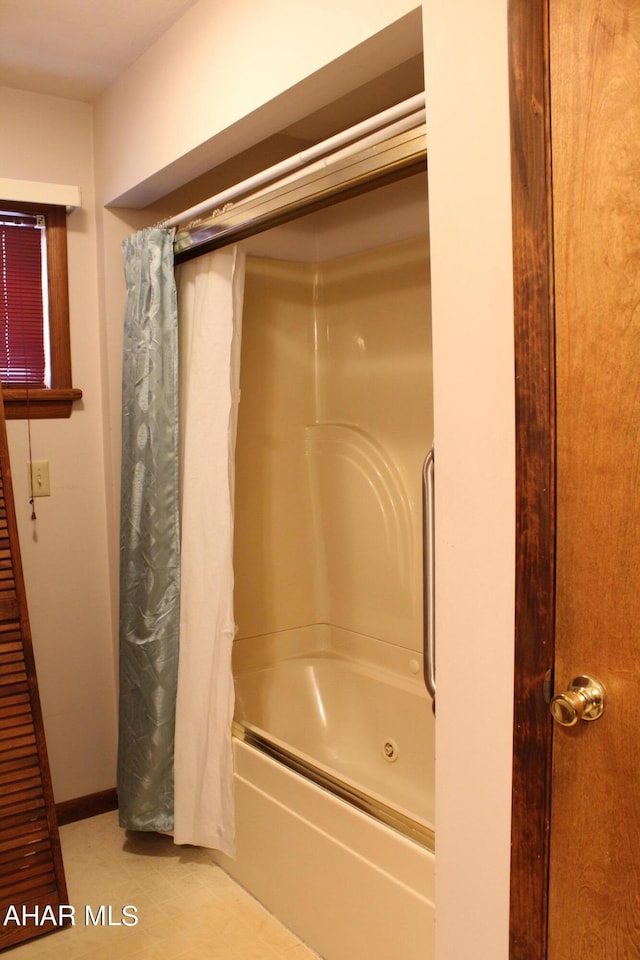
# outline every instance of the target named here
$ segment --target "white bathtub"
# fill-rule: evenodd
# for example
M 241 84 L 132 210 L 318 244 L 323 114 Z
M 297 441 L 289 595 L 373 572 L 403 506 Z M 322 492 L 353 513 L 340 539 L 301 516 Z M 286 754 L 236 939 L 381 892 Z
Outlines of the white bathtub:
M 237 737 L 234 741 L 237 845 L 237 860 L 221 859 L 222 865 L 325 960 L 430 960 L 433 956 L 433 780 L 434 721 L 421 678 L 421 657 L 401 648 L 324 625 L 315 626 L 236 642 L 235 651 Z M 291 763 L 287 767 L 274 754 Z

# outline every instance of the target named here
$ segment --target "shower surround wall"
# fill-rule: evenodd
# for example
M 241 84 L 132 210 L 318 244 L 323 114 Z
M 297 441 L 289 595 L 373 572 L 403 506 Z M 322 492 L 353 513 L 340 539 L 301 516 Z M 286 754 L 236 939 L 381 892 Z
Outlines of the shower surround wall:
M 419 237 L 317 264 L 248 257 L 245 296 L 236 479 L 235 602 L 238 638 L 256 638 L 316 623 L 324 623 L 419 653 L 422 647 L 421 465 L 433 439 L 428 239 Z
M 433 825 L 434 721 L 421 676 L 422 624 L 421 472 L 423 460 L 432 443 L 432 377 L 428 238 L 400 239 L 411 218 L 399 201 L 411 184 L 395 185 L 393 217 L 372 229 L 380 196 L 346 202 L 334 227 L 325 219 L 310 246 L 307 230 L 260 242 L 259 253 L 286 253 L 287 259 L 247 258 L 242 339 L 241 395 L 236 454 L 235 612 L 238 629 L 234 652 L 237 720 L 404 814 L 414 824 Z M 434 855 L 428 848 L 354 807 L 236 738 L 234 742 L 237 860 L 219 857 L 223 866 L 326 960 L 434 960 Z M 412 205 L 418 232 L 425 230 L 426 192 Z M 361 252 L 361 246 L 380 235 L 398 241 Z M 336 259 L 307 262 L 329 248 Z M 383 748 L 391 743 L 399 752 L 390 764 Z M 290 257 L 291 242 L 300 261 Z

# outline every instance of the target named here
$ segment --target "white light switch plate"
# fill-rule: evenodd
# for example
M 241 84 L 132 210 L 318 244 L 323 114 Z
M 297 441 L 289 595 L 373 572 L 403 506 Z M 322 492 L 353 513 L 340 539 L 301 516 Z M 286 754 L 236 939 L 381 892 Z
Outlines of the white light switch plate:
M 29 493 L 34 497 L 51 496 L 50 487 L 49 460 L 44 460 L 34 461 L 26 466 L 31 468 L 31 484 Z

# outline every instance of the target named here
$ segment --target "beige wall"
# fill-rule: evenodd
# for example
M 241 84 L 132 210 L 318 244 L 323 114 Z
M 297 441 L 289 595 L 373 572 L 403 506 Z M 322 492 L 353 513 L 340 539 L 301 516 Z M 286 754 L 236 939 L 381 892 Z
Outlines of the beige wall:
M 105 501 L 104 446 L 93 167 L 92 112 L 90 105 L 2 88 L 0 99 L 3 135 L 0 141 L 0 168 L 3 177 L 80 185 L 83 207 L 68 216 L 69 285 L 73 383 L 84 391 L 69 420 L 34 421 L 31 426 L 33 458 L 50 460 L 52 496 L 36 500 L 37 522 L 31 522 L 27 483 L 28 437 L 26 421 L 11 421 L 8 429 L 19 530 L 34 647 L 55 798 L 59 802 L 115 786 L 115 693 Z
M 439 960 L 507 960 L 508 936 L 513 674 L 515 529 L 514 524 L 514 374 L 506 0 L 456 0 L 450 3 L 424 2 L 424 27 L 428 130 L 435 394 L 436 475 L 437 643 L 436 809 L 438 845 L 436 872 L 436 955 Z
M 438 665 L 439 709 L 437 729 L 437 960 L 504 960 L 508 954 L 508 882 L 512 714 L 514 510 L 513 362 L 506 0 L 423 0 L 428 127 L 435 375 L 435 433 L 437 449 Z M 97 205 L 109 202 L 142 203 L 155 198 L 258 141 L 415 51 L 416 20 L 398 21 L 414 4 L 389 0 L 347 0 L 341 3 L 301 4 L 288 0 L 223 4 L 203 0 L 96 103 Z M 127 231 L 123 213 L 107 212 L 102 262 L 104 361 L 108 369 L 110 454 L 114 466 L 111 517 L 116 516 L 119 403 L 118 367 L 122 304 L 121 269 L 115 241 Z
M 437 960 L 505 960 L 507 953 L 513 627 L 513 370 L 509 201 L 506 0 L 423 0 L 430 168 L 438 504 L 438 771 Z M 57 798 L 62 799 L 112 785 L 114 736 L 112 659 L 109 647 L 116 594 L 120 362 L 123 292 L 119 242 L 133 228 L 156 219 L 155 211 L 99 213 L 99 276 L 95 274 L 96 235 L 92 209 L 91 111 L 86 105 L 3 90 L 1 94 L 3 137 L 0 143 L 2 177 L 82 183 L 84 208 L 69 220 L 74 381 L 85 390 L 85 401 L 68 422 L 34 424 L 34 457 L 51 459 L 53 496 L 39 507 L 38 540 L 34 542 L 26 510 L 20 515 L 28 593 L 47 584 L 47 592 L 31 611 Z M 221 2 L 203 0 L 100 99 L 95 112 L 96 198 L 98 212 L 108 202 L 142 203 L 156 198 L 415 52 L 419 33 L 409 0 L 346 0 L 304 5 L 290 0 Z M 9 428 L 19 504 L 27 451 L 22 424 Z M 481 706 L 462 698 L 459 691 L 481 691 Z M 99 384 L 103 376 L 106 400 L 103 424 Z M 105 513 L 109 520 L 109 557 L 106 561 Z M 102 440 L 106 439 L 106 509 Z M 99 289 L 101 330 L 96 328 Z M 110 577 L 111 607 L 105 590 Z
M 236 0 L 232 3 L 201 0 L 180 21 L 109 88 L 96 104 L 97 163 L 105 202 L 139 207 L 156 199 L 352 89 L 419 52 L 421 45 L 419 7 L 414 0 L 332 0 L 302 4 L 293 0 Z

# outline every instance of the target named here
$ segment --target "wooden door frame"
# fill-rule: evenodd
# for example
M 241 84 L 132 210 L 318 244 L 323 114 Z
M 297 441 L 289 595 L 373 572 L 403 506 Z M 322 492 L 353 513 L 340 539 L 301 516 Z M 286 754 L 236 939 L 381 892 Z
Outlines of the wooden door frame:
M 551 723 L 543 693 L 546 674 L 553 668 L 555 612 L 555 353 L 550 126 L 549 0 L 508 0 L 513 233 L 516 413 L 516 552 L 515 677 L 510 928 L 510 960 L 544 960 L 547 955 L 547 928 L 551 765 Z

